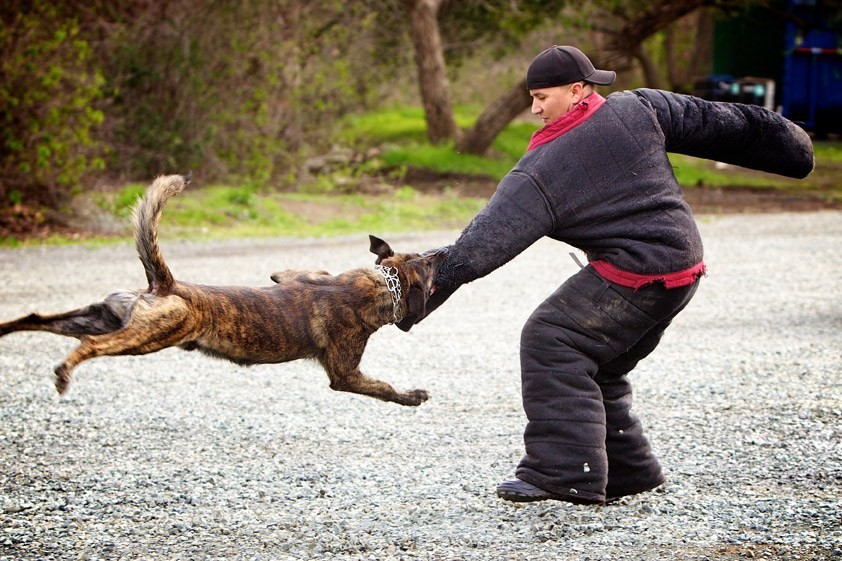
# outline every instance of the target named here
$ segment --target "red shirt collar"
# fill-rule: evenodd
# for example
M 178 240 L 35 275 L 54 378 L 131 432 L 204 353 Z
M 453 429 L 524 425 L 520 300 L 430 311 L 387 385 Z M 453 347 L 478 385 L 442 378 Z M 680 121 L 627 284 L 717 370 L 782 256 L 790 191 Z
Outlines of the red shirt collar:
M 596 92 L 594 92 L 574 106 L 570 111 L 537 131 L 533 134 L 527 149 L 529 151 L 539 146 L 551 141 L 579 125 L 593 115 L 605 102 L 605 98 Z

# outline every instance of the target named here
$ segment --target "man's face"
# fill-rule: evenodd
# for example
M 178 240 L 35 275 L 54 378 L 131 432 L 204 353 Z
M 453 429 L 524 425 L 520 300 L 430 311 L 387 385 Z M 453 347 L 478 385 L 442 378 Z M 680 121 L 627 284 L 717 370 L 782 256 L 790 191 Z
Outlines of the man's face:
M 573 84 L 544 88 L 529 90 L 532 97 L 532 113 L 539 116 L 544 124 L 547 125 L 567 113 L 578 103 L 585 97 L 585 88 L 581 81 Z

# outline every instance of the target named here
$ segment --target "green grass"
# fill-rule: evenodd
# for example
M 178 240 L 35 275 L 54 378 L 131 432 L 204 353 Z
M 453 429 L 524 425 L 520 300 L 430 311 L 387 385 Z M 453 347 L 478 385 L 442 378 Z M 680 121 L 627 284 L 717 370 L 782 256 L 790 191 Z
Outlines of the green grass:
M 714 162 L 676 154 L 669 154 L 676 177 L 683 188 L 688 189 L 697 187 L 734 188 L 746 188 L 758 190 L 770 189 L 793 195 L 806 194 L 832 201 L 842 201 L 842 144 L 822 141 L 814 143 L 814 152 L 816 160 L 816 168 L 808 177 L 803 179 L 795 179 L 733 166 L 721 166 Z
M 483 176 L 502 177 L 512 168 L 514 162 L 493 160 L 479 156 L 458 154 L 454 153 L 452 145 L 438 146 L 432 146 L 428 144 L 416 144 L 389 148 L 382 158 L 385 165 L 391 168 L 410 167 L 429 170 L 441 173 L 450 173 Z
M 515 122 L 509 125 L 495 140 L 492 146 L 493 157 L 488 157 L 457 153 L 452 143 L 436 146 L 430 145 L 426 138 L 426 125 L 421 108 L 395 108 L 390 110 L 355 116 L 347 120 L 342 140 L 353 145 L 381 145 L 386 147 L 382 156 L 383 164 L 389 168 L 410 167 L 431 170 L 436 172 L 486 176 L 500 178 L 507 173 L 522 155 L 530 137 L 536 128 L 534 123 Z M 474 108 L 456 107 L 455 112 L 457 125 L 465 129 L 472 124 L 476 117 Z
M 715 162 L 700 159 L 678 154 L 669 154 L 676 178 L 683 187 L 688 188 L 704 186 L 715 187 L 733 186 L 738 185 L 742 187 L 773 187 L 785 185 L 788 179 L 779 176 L 751 175 L 751 172 L 737 168 L 717 166 Z
M 301 237 L 321 237 L 362 233 L 387 233 L 464 227 L 485 203 L 484 199 L 460 197 L 452 191 L 434 195 L 421 193 L 407 185 L 385 195 L 336 194 L 335 177 L 323 176 L 316 185 L 303 186 L 298 194 L 262 191 L 253 186 L 215 185 L 191 189 L 170 201 L 161 223 L 161 237 L 205 238 L 278 236 Z M 456 153 L 451 145 L 433 146 L 426 141 L 424 115 L 420 108 L 403 107 L 347 118 L 339 141 L 362 152 L 375 145 L 383 150 L 376 163 L 368 162 L 363 170 L 343 170 L 349 174 L 381 172 L 400 182 L 400 169 L 417 168 L 443 173 L 481 176 L 496 179 L 502 178 L 521 156 L 538 123 L 517 121 L 509 125 L 494 142 L 490 157 Z M 686 190 L 704 186 L 727 188 L 777 189 L 789 193 L 808 193 L 831 200 L 842 200 L 842 145 L 838 142 L 815 142 L 817 168 L 806 180 L 796 180 L 730 166 L 723 169 L 712 162 L 680 155 L 670 155 L 677 179 Z M 122 237 L 87 238 L 85 243 L 94 244 L 131 236 L 129 218 L 132 207 L 145 188 L 146 184 L 130 184 L 113 193 L 96 195 L 95 202 L 104 211 L 125 220 L 126 227 Z M 0 238 L 0 247 L 29 243 L 71 243 L 75 240 L 59 236 L 27 242 Z M 475 108 L 457 107 L 455 116 L 460 127 L 469 127 L 478 112 Z
M 274 236 L 304 238 L 370 233 L 380 235 L 437 229 L 461 228 L 486 204 L 484 199 L 460 197 L 452 193 L 426 195 L 408 187 L 402 187 L 389 194 L 377 196 L 263 192 L 250 189 L 216 185 L 198 189 L 189 189 L 169 201 L 160 224 L 160 238 L 213 239 L 236 237 L 261 237 Z M 131 184 L 114 193 L 97 196 L 97 203 L 104 211 L 125 218 L 125 229 L 121 235 L 105 237 L 88 237 L 81 240 L 88 245 L 100 245 L 128 239 L 132 234 L 129 216 L 138 194 L 143 192 L 145 185 Z M 52 236 L 48 238 L 22 242 L 10 239 L 0 239 L 0 246 L 10 247 L 37 244 L 62 244 L 80 241 L 61 236 Z

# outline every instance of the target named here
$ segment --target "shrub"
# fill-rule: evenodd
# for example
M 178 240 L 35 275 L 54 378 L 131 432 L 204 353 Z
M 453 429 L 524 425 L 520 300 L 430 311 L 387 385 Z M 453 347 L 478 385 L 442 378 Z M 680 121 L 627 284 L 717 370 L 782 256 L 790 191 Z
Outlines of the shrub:
M 91 64 L 92 49 L 89 43 L 81 38 L 79 25 L 75 19 L 64 17 L 58 7 L 47 1 L 34 1 L 27 4 L 25 9 L 11 3 L 0 11 L 4 23 L 0 27 L 0 122 L 0 207 L 16 202 L 56 204 L 66 194 L 79 188 L 87 172 L 103 168 L 102 149 L 94 139 L 94 132 L 103 121 L 103 113 L 94 107 L 94 103 L 101 95 L 104 81 L 101 74 Z

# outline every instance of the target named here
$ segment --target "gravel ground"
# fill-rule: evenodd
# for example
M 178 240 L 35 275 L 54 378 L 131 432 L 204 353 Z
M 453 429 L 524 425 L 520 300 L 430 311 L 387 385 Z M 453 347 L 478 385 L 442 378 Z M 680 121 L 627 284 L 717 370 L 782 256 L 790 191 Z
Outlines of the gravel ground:
M 694 301 L 674 323 L 658 350 L 635 371 L 636 408 L 669 477 L 662 489 L 600 508 L 551 502 L 516 505 L 495 498 L 495 485 L 511 473 L 522 453 L 518 350 L 520 327 L 533 308 L 576 268 L 565 245 L 543 240 L 501 270 L 460 290 L 447 304 L 408 334 L 387 326 L 372 337 L 362 367 L 370 373 L 404 387 L 426 387 L 433 397 L 418 409 L 330 391 L 325 374 L 309 362 L 244 368 L 173 348 L 147 357 L 100 358 L 80 365 L 67 397 L 59 399 L 52 386 L 52 369 L 76 341 L 45 333 L 17 333 L 0 339 L 0 559 L 294 559 L 565 560 L 842 559 L 842 212 L 700 217 L 710 271 Z M 32 311 L 55 312 L 97 301 L 113 289 L 142 287 L 146 280 L 130 244 L 100 248 L 54 247 L 0 250 L 0 318 L 7 319 Z M 373 264 L 365 235 L 335 240 L 243 240 L 207 243 L 170 241 L 162 244 L 169 263 L 178 278 L 212 284 L 266 285 L 270 272 L 287 268 L 324 268 L 334 272 Z M 451 242 L 457 231 L 390 238 L 397 250 L 423 250 Z

